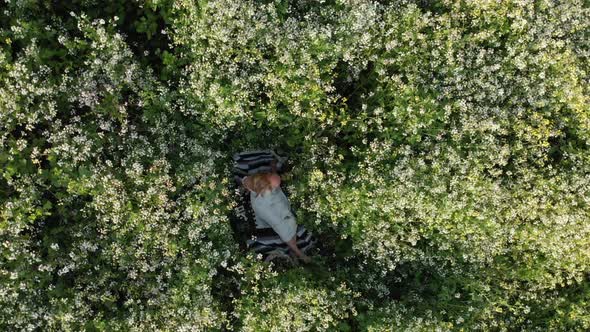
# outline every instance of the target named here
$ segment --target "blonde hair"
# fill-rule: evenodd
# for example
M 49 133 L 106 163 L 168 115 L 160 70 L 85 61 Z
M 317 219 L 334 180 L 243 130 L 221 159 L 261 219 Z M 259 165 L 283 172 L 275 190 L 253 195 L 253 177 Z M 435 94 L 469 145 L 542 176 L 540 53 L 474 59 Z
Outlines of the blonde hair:
M 243 178 L 243 184 L 247 189 L 256 193 L 256 198 L 261 193 L 266 190 L 272 190 L 271 182 L 269 176 L 272 173 L 258 173 L 256 174 L 247 176 Z

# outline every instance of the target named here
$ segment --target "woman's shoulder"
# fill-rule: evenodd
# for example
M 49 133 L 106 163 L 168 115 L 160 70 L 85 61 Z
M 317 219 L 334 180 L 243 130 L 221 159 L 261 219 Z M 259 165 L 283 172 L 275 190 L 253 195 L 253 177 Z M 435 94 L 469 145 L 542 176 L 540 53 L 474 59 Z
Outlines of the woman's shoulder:
M 280 188 L 281 187 L 275 187 L 270 190 L 266 190 L 262 192 L 259 194 L 253 191 L 250 191 L 250 196 L 253 198 L 269 198 L 274 197 Z

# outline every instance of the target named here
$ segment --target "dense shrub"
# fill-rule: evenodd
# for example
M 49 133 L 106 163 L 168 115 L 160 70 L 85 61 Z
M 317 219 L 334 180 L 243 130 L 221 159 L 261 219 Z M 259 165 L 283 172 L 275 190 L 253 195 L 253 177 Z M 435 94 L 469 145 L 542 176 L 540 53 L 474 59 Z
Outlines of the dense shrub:
M 590 98 L 589 62 L 590 10 L 584 1 L 264 1 L 166 1 L 124 2 L 108 1 L 34 2 L 8 0 L 0 13 L 0 324 L 6 330 L 344 330 L 589 330 L 590 289 Z M 326 251 L 310 266 L 285 269 L 238 250 L 227 217 L 238 201 L 231 185 L 231 156 L 238 151 L 271 147 L 286 151 L 293 166 L 284 179 L 299 221 L 318 234 Z

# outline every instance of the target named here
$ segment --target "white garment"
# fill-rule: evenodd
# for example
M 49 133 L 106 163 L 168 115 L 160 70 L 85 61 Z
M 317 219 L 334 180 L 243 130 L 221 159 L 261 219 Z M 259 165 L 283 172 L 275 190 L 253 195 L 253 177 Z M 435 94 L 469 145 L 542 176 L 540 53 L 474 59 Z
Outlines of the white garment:
M 297 226 L 295 217 L 292 213 L 290 204 L 286 196 L 279 186 L 270 191 L 264 192 L 256 197 L 256 193 L 250 191 L 250 197 L 253 210 L 255 214 L 257 228 L 265 228 L 272 227 L 274 231 L 278 234 L 282 241 L 286 242 L 292 239 L 296 234 Z

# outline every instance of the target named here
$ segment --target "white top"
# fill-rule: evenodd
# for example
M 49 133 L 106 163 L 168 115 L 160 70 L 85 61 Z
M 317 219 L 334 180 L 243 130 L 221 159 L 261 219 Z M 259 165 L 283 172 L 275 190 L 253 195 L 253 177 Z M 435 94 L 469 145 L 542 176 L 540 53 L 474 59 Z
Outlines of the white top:
M 295 236 L 297 228 L 296 219 L 292 213 L 290 204 L 285 194 L 279 186 L 269 191 L 264 192 L 256 197 L 256 192 L 250 191 L 251 204 L 255 214 L 256 220 L 256 228 L 265 228 L 272 227 L 275 232 L 279 235 L 282 241 L 286 242 L 290 240 Z

